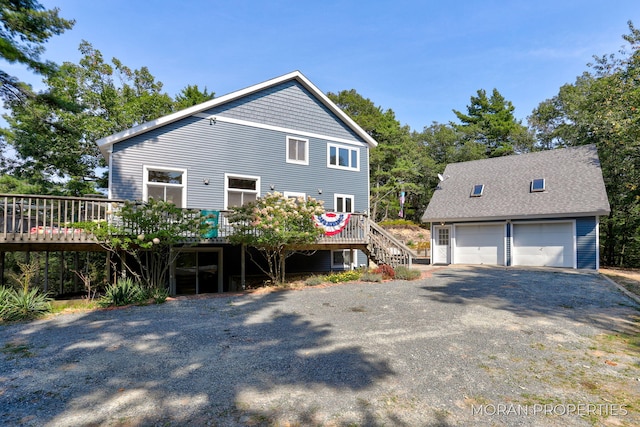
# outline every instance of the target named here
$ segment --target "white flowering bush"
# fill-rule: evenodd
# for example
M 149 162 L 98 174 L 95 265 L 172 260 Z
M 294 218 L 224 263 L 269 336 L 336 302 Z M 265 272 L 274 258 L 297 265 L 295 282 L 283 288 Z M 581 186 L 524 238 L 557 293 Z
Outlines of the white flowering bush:
M 314 216 L 324 213 L 323 202 L 311 197 L 303 198 L 286 198 L 280 192 L 269 193 L 253 202 L 237 208 L 228 217 L 229 222 L 233 225 L 233 232 L 230 238 L 231 243 L 242 244 L 254 247 L 262 254 L 268 265 L 268 271 L 262 268 L 262 264 L 252 259 L 264 273 L 268 275 L 275 284 L 284 282 L 285 269 L 284 264 L 286 258 L 294 253 L 295 247 L 313 243 L 324 233 L 323 229 L 316 226 Z

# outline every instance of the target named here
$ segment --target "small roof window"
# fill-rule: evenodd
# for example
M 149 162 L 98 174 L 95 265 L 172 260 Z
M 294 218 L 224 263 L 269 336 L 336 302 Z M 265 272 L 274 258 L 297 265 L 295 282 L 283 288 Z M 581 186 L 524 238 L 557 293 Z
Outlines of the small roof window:
M 484 188 L 484 184 L 478 184 L 474 185 L 470 196 L 473 197 L 478 197 L 482 196 Z
M 531 182 L 531 192 L 541 192 L 545 191 L 545 179 L 541 178 L 542 179 L 533 179 Z

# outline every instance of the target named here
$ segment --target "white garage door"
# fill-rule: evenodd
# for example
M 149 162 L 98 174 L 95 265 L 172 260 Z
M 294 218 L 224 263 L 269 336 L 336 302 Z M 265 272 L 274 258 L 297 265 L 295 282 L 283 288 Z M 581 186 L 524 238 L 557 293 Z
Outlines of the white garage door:
M 454 263 L 459 264 L 475 264 L 504 265 L 505 229 L 505 225 L 466 225 L 462 226 L 456 226 L 455 233 L 455 240 Z
M 513 224 L 513 265 L 532 266 L 574 267 L 574 223 L 540 223 L 536 224 Z

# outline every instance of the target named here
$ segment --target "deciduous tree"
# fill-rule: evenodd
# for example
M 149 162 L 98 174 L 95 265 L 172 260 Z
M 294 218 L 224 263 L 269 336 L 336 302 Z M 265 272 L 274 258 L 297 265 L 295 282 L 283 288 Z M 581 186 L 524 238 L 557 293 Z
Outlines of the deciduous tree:
M 67 194 L 78 195 L 94 192 L 96 185 L 103 188 L 106 184 L 97 171 L 106 164 L 94 142 L 98 139 L 170 113 L 173 109 L 173 101 L 170 96 L 162 92 L 162 84 L 156 80 L 145 66 L 134 71 L 114 58 L 111 64 L 104 61 L 102 53 L 86 41 L 79 46 L 82 57 L 78 64 L 66 62 L 54 73 L 44 77 L 48 95 L 64 102 L 64 106 L 43 102 L 38 98 L 28 98 L 24 102 L 12 101 L 7 104 L 11 111 L 5 117 L 10 127 L 1 130 L 3 138 L 15 150 L 17 157 L 9 169 L 13 174 L 43 186 L 47 183 L 65 181 Z
M 128 201 L 121 205 L 114 205 L 110 221 L 76 223 L 74 226 L 90 232 L 101 246 L 108 251 L 125 266 L 129 273 L 139 278 L 148 289 L 166 288 L 168 272 L 179 254 L 174 246 L 187 244 L 191 241 L 198 241 L 211 227 L 198 210 L 186 210 L 178 208 L 172 203 L 151 199 L 146 203 Z M 135 259 L 135 265 L 129 265 L 129 258 Z
M 175 97 L 174 104 L 174 110 L 180 110 L 205 102 L 209 100 L 214 99 L 215 93 L 209 92 L 205 86 L 204 91 L 200 91 L 197 85 L 188 85 L 179 92 Z

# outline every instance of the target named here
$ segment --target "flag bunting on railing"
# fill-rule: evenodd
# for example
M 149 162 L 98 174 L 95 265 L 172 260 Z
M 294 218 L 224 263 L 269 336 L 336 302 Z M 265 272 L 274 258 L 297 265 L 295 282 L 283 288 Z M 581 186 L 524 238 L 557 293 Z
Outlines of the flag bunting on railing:
M 328 212 L 321 215 L 314 216 L 317 226 L 324 228 L 325 234 L 331 236 L 340 233 L 345 227 L 348 223 L 350 219 L 351 214 L 347 213 L 336 213 Z

